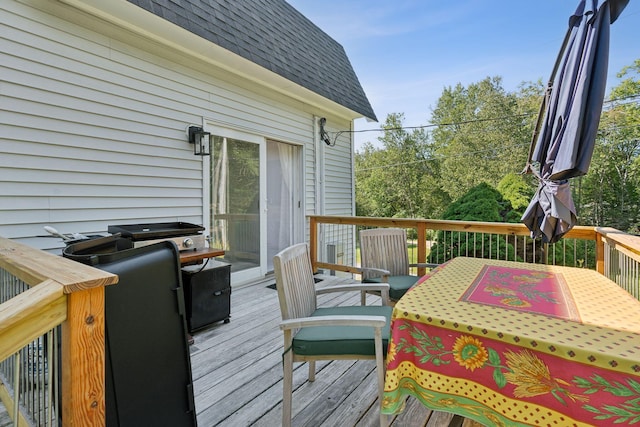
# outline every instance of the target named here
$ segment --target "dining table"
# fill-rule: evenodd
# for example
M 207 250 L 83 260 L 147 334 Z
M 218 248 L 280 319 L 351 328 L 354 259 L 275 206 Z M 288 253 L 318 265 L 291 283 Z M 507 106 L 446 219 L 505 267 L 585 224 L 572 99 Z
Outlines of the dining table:
M 640 425 L 640 301 L 606 277 L 592 269 L 464 257 L 457 257 L 439 266 L 422 277 L 394 306 L 386 362 L 383 414 L 396 414 L 402 411 L 408 395 L 414 397 L 431 410 L 450 412 L 489 426 L 575 426 Z

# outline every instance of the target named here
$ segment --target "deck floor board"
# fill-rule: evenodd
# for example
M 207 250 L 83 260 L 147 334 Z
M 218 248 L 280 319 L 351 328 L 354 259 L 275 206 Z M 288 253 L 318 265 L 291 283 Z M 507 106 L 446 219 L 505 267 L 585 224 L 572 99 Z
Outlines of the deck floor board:
M 217 323 L 194 334 L 195 343 L 191 348 L 191 358 L 198 425 L 202 427 L 216 426 L 233 427 L 242 426 L 273 427 L 281 424 L 282 397 L 282 333 L 279 329 L 280 315 L 277 291 L 266 287 L 266 282 L 233 290 L 231 297 L 231 323 Z M 345 426 L 371 427 L 380 425 L 374 360 L 359 361 L 343 361 L 317 362 L 315 382 L 308 382 L 308 365 L 299 363 L 294 366 L 293 426 L 313 426 L 324 427 Z M 441 427 L 461 425 L 457 418 L 450 414 L 428 410 L 416 400 L 409 398 L 403 414 L 388 418 L 389 426 L 416 427 Z M 359 305 L 359 293 L 320 295 L 319 306 L 348 305 Z M 336 285 L 346 281 L 335 276 L 324 276 L 318 286 Z M 374 304 L 377 297 L 368 296 Z

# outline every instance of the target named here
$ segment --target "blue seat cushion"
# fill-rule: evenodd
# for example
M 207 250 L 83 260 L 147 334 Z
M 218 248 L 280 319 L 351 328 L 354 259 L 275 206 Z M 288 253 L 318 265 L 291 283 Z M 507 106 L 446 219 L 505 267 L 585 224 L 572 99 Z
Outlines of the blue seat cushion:
M 406 292 L 409 289 L 418 281 L 419 277 L 410 275 L 402 275 L 400 276 L 389 276 L 388 282 L 389 286 L 389 296 L 392 300 L 396 301 L 400 299 Z M 371 278 L 363 280 L 363 283 L 383 283 L 383 278 Z
M 375 355 L 374 334 L 374 328 L 357 326 L 321 326 L 303 328 L 298 331 L 293 340 L 293 350 L 296 355 L 345 355 L 349 354 L 360 355 Z M 390 333 L 390 323 L 392 307 L 388 306 L 341 306 L 337 307 L 318 308 L 311 317 L 333 315 L 369 315 L 385 316 L 387 323 L 382 330 L 383 350 L 385 355 Z

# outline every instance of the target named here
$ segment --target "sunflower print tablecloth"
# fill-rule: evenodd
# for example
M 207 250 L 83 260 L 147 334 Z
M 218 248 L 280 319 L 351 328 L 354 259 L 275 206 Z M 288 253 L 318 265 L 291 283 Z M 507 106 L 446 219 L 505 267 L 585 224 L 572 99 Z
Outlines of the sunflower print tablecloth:
M 424 277 L 396 304 L 393 313 L 391 342 L 388 350 L 383 413 L 392 414 L 402 411 L 406 395 L 414 396 L 431 409 L 452 412 L 491 426 L 575 426 L 640 425 L 640 302 L 605 277 L 592 270 L 459 257 L 450 261 Z

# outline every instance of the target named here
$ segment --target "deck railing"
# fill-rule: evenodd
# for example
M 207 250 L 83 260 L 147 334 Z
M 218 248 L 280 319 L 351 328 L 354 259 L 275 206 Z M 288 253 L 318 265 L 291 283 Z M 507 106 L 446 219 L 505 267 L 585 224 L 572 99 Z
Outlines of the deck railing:
M 624 289 L 636 298 L 640 300 L 640 236 L 631 235 L 612 228 L 598 228 L 596 229 L 600 244 L 602 255 L 602 270 L 599 271 Z
M 104 286 L 116 283 L 118 276 L 0 237 L 0 398 L 15 425 L 105 426 L 105 373 Z
M 117 276 L 64 258 L 43 252 L 4 238 L 0 238 L 0 399 L 19 425 L 59 425 L 59 419 L 64 426 L 105 426 L 105 401 L 104 286 L 117 283 Z M 375 227 L 401 227 L 408 231 L 411 261 L 440 263 L 454 256 L 469 256 L 566 265 L 595 269 L 617 283 L 635 297 L 640 299 L 640 238 L 610 228 L 576 227 L 555 245 L 540 244 L 530 238 L 528 230 L 521 224 L 329 216 L 310 216 L 309 220 L 311 255 L 314 268 L 358 274 L 357 234 L 360 229 Z
M 356 274 L 360 273 L 359 264 L 358 231 L 364 228 L 381 227 L 394 227 L 407 229 L 409 258 L 416 263 L 440 263 L 457 256 L 462 256 L 510 260 L 587 268 L 595 269 L 617 283 L 640 300 L 640 237 L 627 234 L 612 228 L 603 228 L 576 226 L 556 244 L 544 244 L 539 240 L 531 239 L 529 230 L 523 224 L 413 219 L 332 216 L 309 216 L 311 258 L 315 270 L 321 269 Z M 413 273 L 424 274 L 425 269 L 419 269 Z

